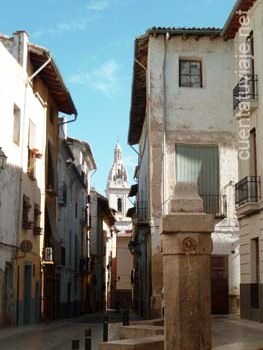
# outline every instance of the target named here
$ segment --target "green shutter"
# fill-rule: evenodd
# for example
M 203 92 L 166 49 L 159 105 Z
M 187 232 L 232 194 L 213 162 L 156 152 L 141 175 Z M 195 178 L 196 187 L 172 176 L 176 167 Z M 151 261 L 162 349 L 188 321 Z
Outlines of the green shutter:
M 176 145 L 176 176 L 177 182 L 198 182 L 199 194 L 206 194 L 215 195 L 219 194 L 219 154 L 217 146 L 208 146 L 190 145 Z

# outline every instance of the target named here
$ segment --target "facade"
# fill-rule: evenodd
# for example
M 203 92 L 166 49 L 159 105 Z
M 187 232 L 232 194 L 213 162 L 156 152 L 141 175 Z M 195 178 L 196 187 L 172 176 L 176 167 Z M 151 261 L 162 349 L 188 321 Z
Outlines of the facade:
M 237 179 L 237 146 L 234 122 L 232 116 L 232 99 L 229 93 L 234 81 L 234 53 L 232 40 L 224 40 L 221 29 L 200 29 L 154 28 L 135 40 L 135 50 L 131 108 L 128 141 L 130 145 L 138 145 L 139 157 L 136 172 L 138 183 L 135 212 L 132 217 L 136 223 L 134 230 L 133 246 L 135 254 L 135 291 L 136 309 L 144 316 L 159 316 L 161 309 L 161 295 L 163 284 L 162 259 L 160 233 L 160 221 L 162 216 L 168 213 L 170 200 L 174 194 L 174 187 L 177 182 L 198 182 L 199 195 L 203 198 L 205 212 L 215 215 L 215 231 L 213 235 L 213 257 L 211 262 L 212 274 L 211 288 L 212 292 L 212 308 L 215 313 L 237 312 L 239 300 L 239 248 L 238 225 L 233 204 L 234 184 Z
M 226 39 L 234 39 L 235 49 L 235 84 L 233 84 L 233 118 L 236 122 L 238 131 L 239 177 L 235 187 L 236 194 L 235 199 L 237 214 L 240 225 L 240 249 L 241 271 L 240 300 L 240 313 L 242 318 L 263 322 L 262 311 L 262 283 L 263 279 L 262 268 L 262 202 L 262 182 L 263 164 L 261 155 L 263 135 L 262 115 L 263 111 L 263 83 L 262 79 L 263 73 L 263 0 L 256 1 L 237 1 L 237 2 L 225 25 L 223 34 Z
M 65 130 L 66 124 L 61 124 L 59 153 L 58 164 L 58 175 L 59 173 L 57 204 L 58 211 L 57 220 L 57 225 L 61 246 L 60 266 L 57 272 L 59 281 L 60 290 L 59 305 L 60 303 L 59 316 L 63 318 L 76 316 L 82 313 L 89 312 L 89 301 L 86 291 L 89 275 L 89 224 L 88 220 L 89 216 L 90 172 L 97 168 L 91 151 L 89 145 L 85 142 L 67 137 Z
M 89 298 L 91 301 L 91 312 L 98 312 L 106 309 L 106 282 L 105 278 L 106 274 L 106 268 L 108 263 L 106 254 L 107 250 L 107 239 L 113 235 L 115 220 L 114 212 L 110 207 L 107 198 L 98 193 L 93 187 L 90 192 L 90 258 L 91 274 L 88 287 Z
M 31 324 L 39 321 L 41 317 L 47 319 L 54 318 L 57 313 L 57 306 L 56 263 L 52 258 L 56 252 L 51 250 L 59 243 L 56 226 L 56 191 L 58 140 L 58 113 L 62 112 L 69 115 L 73 114 L 75 119 L 77 114 L 76 109 L 70 95 L 48 50 L 30 43 L 28 36 L 25 32 L 16 32 L 12 37 L 0 36 L 1 62 L 1 82 L 0 95 L 2 116 L 6 116 L 5 126 L 1 131 L 1 147 L 9 159 L 6 168 L 2 170 L 0 176 L 1 196 L 0 251 L 0 284 L 0 325 L 14 325 Z
M 114 309 L 117 308 L 130 306 L 132 302 L 132 287 L 131 282 L 132 260 L 132 256 L 129 251 L 128 245 L 131 240 L 132 227 L 131 218 L 125 215 L 132 205 L 128 196 L 130 190 L 130 186 L 128 178 L 128 174 L 123 162 L 122 154 L 122 150 L 118 142 L 114 151 L 114 161 L 108 177 L 107 188 L 106 192 L 110 207 L 115 211 L 115 219 L 116 217 L 115 229 L 112 233 L 111 237 L 108 237 L 107 244 L 107 269 L 106 274 L 107 302 L 107 306 Z

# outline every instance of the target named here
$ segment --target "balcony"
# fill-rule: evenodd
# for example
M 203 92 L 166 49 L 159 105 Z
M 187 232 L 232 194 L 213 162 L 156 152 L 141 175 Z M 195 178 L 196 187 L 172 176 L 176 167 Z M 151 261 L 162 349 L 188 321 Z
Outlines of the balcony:
M 226 195 L 212 194 L 200 194 L 200 196 L 203 200 L 203 204 L 204 212 L 208 214 L 214 214 L 216 218 L 223 218 L 227 216 L 227 204 Z
M 38 236 L 41 235 L 42 228 L 38 226 L 34 226 L 33 229 L 33 234 Z
M 235 115 L 237 115 L 237 118 L 245 117 L 249 117 L 252 112 L 258 107 L 258 82 L 257 75 L 253 74 L 248 74 L 250 75 L 243 76 L 240 80 L 236 86 L 233 91 L 233 110 Z
M 257 211 L 260 209 L 259 201 L 261 200 L 261 181 L 260 177 L 256 176 L 248 176 L 239 181 L 235 186 L 235 203 L 237 210 L 237 215 L 247 215 Z
M 43 250 L 43 263 L 46 264 L 54 264 L 53 257 L 53 248 L 51 247 L 45 247 Z

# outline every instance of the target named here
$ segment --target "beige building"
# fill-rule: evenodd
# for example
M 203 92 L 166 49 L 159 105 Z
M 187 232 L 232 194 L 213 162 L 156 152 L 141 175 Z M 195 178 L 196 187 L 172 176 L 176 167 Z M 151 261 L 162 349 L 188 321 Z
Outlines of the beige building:
M 238 0 L 228 19 L 224 28 L 223 34 L 226 39 L 234 39 L 235 47 L 235 83 L 233 93 L 233 118 L 236 122 L 238 130 L 239 179 L 235 187 L 236 195 L 235 199 L 237 214 L 240 225 L 240 249 L 241 271 L 240 299 L 241 303 L 241 317 L 257 321 L 263 322 L 262 287 L 263 276 L 262 253 L 262 246 L 263 214 L 261 177 L 263 172 L 263 159 L 261 155 L 263 147 L 263 124 L 262 120 L 263 108 L 263 0 L 251 1 Z
M 136 257 L 135 268 L 135 276 L 136 286 L 135 291 L 136 309 L 144 316 L 155 316 L 160 314 L 161 306 L 161 294 L 163 283 L 162 260 L 162 250 L 160 236 L 160 221 L 163 215 L 168 213 L 168 204 L 174 193 L 175 184 L 180 181 L 197 182 L 200 196 L 204 199 L 204 211 L 215 215 L 216 223 L 213 239 L 212 278 L 211 284 L 212 292 L 212 308 L 214 313 L 226 313 L 238 310 L 239 296 L 239 248 L 238 225 L 233 204 L 234 198 L 234 184 L 237 180 L 237 149 L 235 127 L 233 116 L 231 91 L 234 79 L 234 57 L 233 40 L 224 40 L 221 29 L 208 29 L 152 28 L 144 35 L 136 39 L 133 76 L 132 99 L 128 139 L 129 145 L 138 145 L 139 153 L 136 175 L 138 182 L 136 213 L 132 216 L 136 224 L 133 244 Z

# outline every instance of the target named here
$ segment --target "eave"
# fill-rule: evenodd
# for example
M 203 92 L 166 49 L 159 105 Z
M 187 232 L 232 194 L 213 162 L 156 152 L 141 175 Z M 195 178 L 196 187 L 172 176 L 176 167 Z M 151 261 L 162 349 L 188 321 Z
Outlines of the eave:
M 61 75 L 53 58 L 51 58 L 50 62 L 40 71 L 38 75 L 44 83 L 48 88 L 56 104 L 59 111 L 66 114 L 71 115 L 77 115 L 77 110 L 74 104 L 71 96 L 65 84 Z M 42 65 L 46 63 L 51 56 L 48 50 L 42 47 L 33 44 L 29 44 L 29 55 L 31 63 L 36 72 Z
M 223 33 L 222 34 L 225 39 L 233 39 L 238 31 L 241 25 L 240 22 L 240 15 L 238 11 L 246 12 L 253 6 L 256 1 L 257 0 L 237 0 L 237 1 L 227 20 L 223 29 Z
M 149 38 L 148 35 L 135 39 L 134 63 L 133 70 L 132 95 L 131 100 L 130 119 L 128 137 L 128 143 L 131 145 L 137 144 L 139 141 L 145 117 L 146 101 L 146 75 L 148 52 L 148 42 Z

